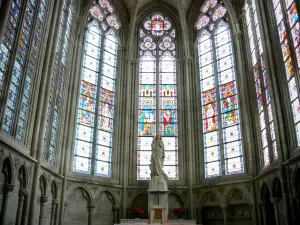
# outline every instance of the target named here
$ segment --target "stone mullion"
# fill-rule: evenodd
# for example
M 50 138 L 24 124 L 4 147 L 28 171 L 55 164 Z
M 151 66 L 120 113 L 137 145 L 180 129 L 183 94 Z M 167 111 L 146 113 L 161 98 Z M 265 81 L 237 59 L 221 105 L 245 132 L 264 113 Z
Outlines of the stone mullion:
M 5 31 L 9 16 L 10 8 L 11 8 L 12 0 L 4 0 L 3 3 L 0 1 L 0 22 L 1 20 L 0 29 L 0 40 L 2 40 L 4 34 L 4 30 Z
M 46 196 L 41 196 L 40 203 L 40 208 L 39 221 L 38 225 L 42 225 L 44 224 L 43 221 L 44 223 L 43 219 L 45 212 L 44 212 L 46 204 L 48 200 L 48 197 Z
M 211 34 L 212 52 L 213 56 L 214 74 L 215 80 L 216 98 L 217 112 L 218 112 L 217 116 L 218 130 L 217 130 L 219 137 L 219 143 L 218 143 L 220 156 L 221 157 L 217 160 L 220 161 L 221 167 L 221 175 L 219 176 L 225 176 L 226 173 L 225 168 L 224 146 L 223 132 L 222 119 L 221 101 L 220 90 L 220 89 L 218 73 L 218 61 L 216 53 L 217 50 L 215 38 L 215 32 Z
M 256 52 L 256 57 L 257 61 L 256 64 L 258 69 L 260 85 L 261 94 L 263 102 L 263 112 L 259 112 L 259 108 L 258 111 L 258 116 L 262 113 L 264 113 L 266 136 L 267 136 L 267 140 L 270 164 L 274 161 L 274 156 L 273 151 L 271 134 L 270 127 L 270 123 L 268 113 L 268 105 L 266 99 L 266 88 L 270 86 L 265 87 L 265 86 L 263 78 L 263 72 L 261 62 L 261 57 L 265 58 L 264 57 L 264 53 L 261 55 L 259 51 L 258 41 L 255 24 L 253 7 L 250 3 L 249 7 L 251 20 L 250 24 L 253 34 L 254 43 L 255 47 L 254 51 Z M 271 90 L 270 92 L 271 97 L 269 105 L 270 104 L 272 104 L 273 96 Z M 262 134 L 262 128 L 260 123 L 260 131 L 261 141 L 263 137 Z M 262 144 L 262 152 L 264 157 L 264 151 L 263 153 L 264 148 Z M 264 42 L 261 36 L 261 42 L 263 43 Z M 256 66 L 254 65 L 253 67 L 252 65 L 252 69 Z M 268 75 L 268 81 L 269 79 L 269 73 Z M 260 117 L 259 117 L 259 121 L 260 121 Z M 257 25 L 260 26 L 260 24 Z M 249 33 L 248 36 L 249 38 Z M 257 95 L 256 98 L 257 100 Z
M 2 91 L 2 96 L 0 92 L 0 105 L 5 106 L 7 106 L 7 103 L 10 85 L 12 81 L 12 76 L 13 69 L 15 62 L 16 57 L 18 48 L 21 38 L 21 34 L 25 17 L 27 4 L 31 0 L 23 0 L 23 2 L 20 7 L 19 16 L 17 22 L 18 22 L 14 38 L 12 42 L 11 54 L 8 58 L 6 70 L 6 75 L 4 78 L 4 87 Z M 4 122 L 4 118 L 5 112 L 6 107 L 0 107 L 0 130 L 2 130 L 2 126 Z M 7 24 L 5 24 L 5 28 L 3 29 L 6 29 Z M 15 114 L 13 120 L 16 118 Z M 2 38 L 0 43 L 1 44 L 2 42 Z
M 52 85 L 52 81 L 55 85 L 52 94 L 53 99 L 52 100 L 52 108 L 50 109 L 51 113 L 50 114 L 50 118 L 48 122 L 49 126 L 49 130 L 48 137 L 46 137 L 46 142 L 45 146 L 46 152 L 46 160 L 49 164 L 50 149 L 51 143 L 51 139 L 53 128 L 54 113 L 55 111 L 57 97 L 59 94 L 59 87 L 58 89 L 60 79 L 65 76 L 67 72 L 66 71 L 67 69 L 65 64 L 64 66 L 61 61 L 63 53 L 63 47 L 65 43 L 66 39 L 67 23 L 68 23 L 69 13 L 69 7 L 71 7 L 70 2 L 70 0 L 66 3 L 66 13 L 65 13 L 63 8 L 63 12 L 64 21 L 62 27 L 63 31 L 61 33 L 61 41 L 60 50 L 58 54 L 58 60 L 57 69 L 52 71 L 51 75 L 53 76 L 53 73 L 57 72 L 55 79 L 50 82 Z M 58 115 L 57 113 L 58 119 L 57 123 L 58 122 L 59 124 L 60 109 L 58 109 Z M 57 149 L 57 144 L 58 140 L 56 138 L 56 145 L 55 149 Z M 58 128 L 56 131 L 56 135 L 58 135 Z M 51 89 L 49 94 L 49 98 L 51 94 Z M 55 64 L 56 59 L 52 62 Z M 47 115 L 46 113 L 46 117 L 47 119 Z M 46 122 L 47 124 L 47 120 L 46 118 Z M 57 46 L 54 47 L 57 48 Z M 63 0 L 66 1 L 68 0 Z
M 22 75 L 19 87 L 19 92 L 17 97 L 15 113 L 12 126 L 12 136 L 15 138 L 17 134 L 18 125 L 19 117 L 21 111 L 23 96 L 27 74 L 28 65 L 30 58 L 31 50 L 33 43 L 35 31 L 37 27 L 37 24 L 38 16 L 42 0 L 36 0 L 36 4 L 34 9 L 33 16 L 32 26 L 31 28 L 27 51 L 25 55 L 24 65 L 23 66 L 22 71 Z M 25 21 L 25 17 L 23 22 L 24 23 Z M 26 128 L 24 130 L 26 133 Z M 35 73 L 36 75 L 36 70 Z M 33 81 L 34 83 L 34 78 Z

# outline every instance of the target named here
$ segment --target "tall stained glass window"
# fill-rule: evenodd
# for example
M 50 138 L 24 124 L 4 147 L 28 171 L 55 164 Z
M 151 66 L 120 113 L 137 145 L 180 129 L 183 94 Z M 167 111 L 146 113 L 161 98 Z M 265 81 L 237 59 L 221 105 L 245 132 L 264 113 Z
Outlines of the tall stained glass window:
M 48 0 L 43 0 L 39 1 L 35 0 L 12 1 L 10 13 L 5 35 L 1 43 L 0 58 L 1 62 L 0 67 L 0 99 L 5 107 L 2 125 L 2 130 L 13 136 L 22 143 L 25 143 L 25 132 L 27 128 L 27 123 L 30 118 L 29 113 L 34 83 L 36 76 L 38 64 L 38 57 L 40 53 L 40 48 L 43 32 L 45 26 L 41 25 L 45 23 L 48 4 Z M 20 35 L 16 36 L 17 29 L 21 30 Z M 4 88 L 5 83 L 8 89 L 5 95 Z M 11 63 L 12 65 L 10 70 Z
M 176 34 L 173 25 L 169 19 L 160 14 L 155 14 L 144 21 L 139 33 L 140 37 L 139 50 L 140 48 L 139 81 L 138 126 L 137 180 L 150 180 L 150 169 L 149 167 L 151 155 L 151 144 L 153 139 L 153 135 L 161 134 L 165 149 L 164 171 L 168 176 L 170 180 L 178 180 L 178 141 L 177 110 L 177 91 L 176 68 L 176 47 L 175 42 Z
M 113 136 L 114 110 L 116 75 L 117 57 L 118 41 L 117 36 L 120 25 L 114 13 L 114 10 L 108 1 L 99 1 L 100 5 L 95 3 L 90 10 L 90 21 L 87 27 L 81 82 L 76 132 L 74 153 L 73 168 L 74 172 L 89 174 L 105 177 L 111 177 L 111 163 Z
M 49 102 L 47 111 L 46 126 L 44 138 L 43 153 L 43 158 L 54 165 L 56 161 L 57 147 L 59 139 L 58 137 L 59 133 L 59 125 L 62 118 L 62 109 L 63 91 L 66 86 L 67 77 L 69 73 L 67 69 L 68 62 L 67 59 L 68 54 L 70 54 L 71 48 L 69 48 L 71 27 L 72 23 L 73 15 L 73 11 L 72 0 L 65 0 L 64 2 L 62 18 L 60 22 L 59 33 L 55 56 L 54 67 L 51 85 Z
M 252 69 L 254 77 L 256 90 L 257 103 L 259 116 L 261 137 L 262 143 L 263 152 L 264 166 L 270 165 L 270 155 L 273 155 L 274 160 L 278 159 L 275 131 L 273 119 L 272 107 L 271 102 L 271 96 L 268 83 L 269 81 L 268 72 L 265 65 L 265 54 L 263 48 L 263 42 L 260 29 L 260 26 L 258 22 L 258 14 L 255 0 L 250 0 L 249 3 L 251 5 L 245 4 L 246 16 L 246 24 L 248 32 L 248 36 L 249 44 L 251 55 Z
M 199 65 L 201 96 L 203 136 L 204 147 L 205 178 L 209 178 L 217 176 L 236 174 L 244 172 L 243 154 L 240 125 L 240 116 L 236 76 L 231 34 L 227 16 L 227 10 L 221 1 L 214 0 L 206 0 L 201 8 L 201 13 L 195 26 L 198 32 L 198 40 L 197 44 L 198 48 Z
M 283 61 L 284 59 L 286 77 L 290 94 L 290 98 L 294 120 L 295 127 L 296 129 L 298 146 L 300 146 L 300 114 L 299 91 L 299 87 L 298 87 L 295 75 L 297 69 L 296 68 L 300 69 L 300 30 L 299 13 L 297 7 L 296 2 L 292 0 L 272 0 L 273 4 L 278 32 L 279 37 L 282 51 Z

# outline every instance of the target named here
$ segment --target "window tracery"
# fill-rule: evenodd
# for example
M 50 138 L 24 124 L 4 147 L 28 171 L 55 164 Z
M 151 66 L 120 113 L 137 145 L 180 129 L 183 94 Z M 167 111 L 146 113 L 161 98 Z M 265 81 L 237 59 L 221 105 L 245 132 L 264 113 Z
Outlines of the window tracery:
M 117 57 L 118 43 L 117 36 L 120 23 L 114 14 L 114 10 L 108 1 L 100 0 L 98 4 L 94 4 L 90 10 L 89 22 L 87 29 L 81 81 L 76 132 L 73 165 L 73 171 L 80 173 L 91 174 L 104 177 L 111 177 L 111 164 L 113 137 L 114 111 L 115 92 Z
M 233 54 L 230 28 L 228 23 L 227 14 L 227 10 L 221 2 L 214 0 L 206 0 L 201 9 L 201 13 L 195 25 L 198 32 L 198 40 L 197 45 L 198 49 L 199 65 L 202 112 L 202 117 L 204 144 L 205 179 L 217 176 L 236 174 L 244 172 L 242 141 L 240 125 L 240 119 L 237 84 L 234 59 Z
M 178 180 L 178 127 L 177 123 L 178 119 L 177 108 L 177 91 L 176 68 L 176 35 L 174 27 L 170 20 L 166 17 L 160 14 L 155 14 L 145 20 L 140 30 L 139 58 L 140 56 L 139 75 L 138 132 L 137 173 L 137 180 L 150 180 L 150 169 L 149 167 L 151 155 L 151 148 L 152 136 L 158 133 L 162 134 L 162 139 L 164 143 L 165 149 L 164 171 L 168 176 L 170 180 Z
M 296 2 L 292 0 L 272 0 L 276 23 L 281 46 L 283 59 L 285 67 L 286 78 L 287 80 L 294 121 L 297 137 L 298 147 L 300 144 L 300 113 L 299 92 L 299 88 L 297 84 L 297 79 L 295 75 L 297 68 L 300 69 L 300 28 L 299 15 L 297 7 Z

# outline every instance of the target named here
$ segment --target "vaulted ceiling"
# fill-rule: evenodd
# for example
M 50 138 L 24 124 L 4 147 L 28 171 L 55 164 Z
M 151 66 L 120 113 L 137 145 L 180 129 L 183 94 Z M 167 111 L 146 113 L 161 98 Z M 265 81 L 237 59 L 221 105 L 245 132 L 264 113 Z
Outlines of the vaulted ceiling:
M 134 9 L 136 2 L 139 1 L 139 8 L 140 8 L 146 4 L 151 2 L 154 0 L 123 0 L 129 11 L 130 13 Z M 161 0 L 159 1 L 165 2 L 171 5 L 176 8 L 178 8 L 177 4 L 177 0 Z M 185 8 L 186 11 L 189 7 L 192 1 L 193 0 L 181 0 L 184 8 Z

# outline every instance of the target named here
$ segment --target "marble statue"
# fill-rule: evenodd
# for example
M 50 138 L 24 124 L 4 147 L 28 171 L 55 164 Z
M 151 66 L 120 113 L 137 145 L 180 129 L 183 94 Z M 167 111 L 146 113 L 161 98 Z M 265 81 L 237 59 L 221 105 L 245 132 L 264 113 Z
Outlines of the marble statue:
M 158 178 L 163 178 L 166 180 L 168 180 L 168 178 L 166 174 L 165 174 L 163 170 L 163 166 L 165 155 L 164 142 L 163 144 L 162 138 L 160 134 L 157 134 L 157 135 L 153 137 L 153 140 L 151 146 L 152 150 L 151 159 L 151 163 L 150 167 L 151 171 L 151 179 Z

